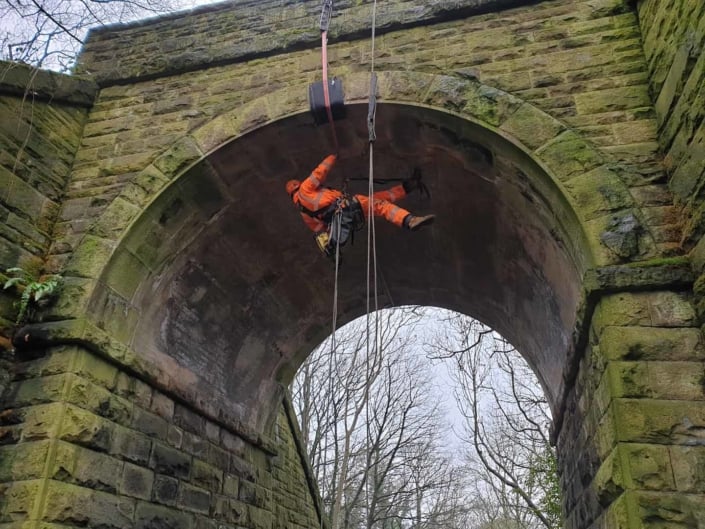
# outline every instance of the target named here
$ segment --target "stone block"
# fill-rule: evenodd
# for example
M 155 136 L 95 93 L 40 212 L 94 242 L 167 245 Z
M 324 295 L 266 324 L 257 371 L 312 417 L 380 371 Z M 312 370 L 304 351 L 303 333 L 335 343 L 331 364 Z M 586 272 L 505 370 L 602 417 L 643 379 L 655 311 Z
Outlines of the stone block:
M 141 465 L 146 466 L 149 461 L 151 452 L 151 440 L 147 436 L 130 429 L 116 426 L 113 435 L 109 449 L 109 453 L 120 457 L 128 461 Z
M 15 210 L 20 211 L 29 218 L 40 218 L 47 198 L 27 183 L 0 165 L 0 188 L 4 189 L 9 191 L 3 197 L 3 203 Z
M 172 477 L 157 474 L 154 479 L 152 491 L 152 500 L 158 503 L 173 506 L 175 505 L 178 497 L 179 481 Z
M 215 445 L 208 443 L 208 450 L 206 459 L 208 463 L 219 469 L 224 470 L 228 469 L 230 458 L 230 454 L 224 450 Z
M 195 457 L 203 459 L 208 459 L 209 450 L 212 445 L 198 435 L 185 431 L 183 433 L 182 450 Z
M 217 117 L 195 131 L 192 135 L 197 147 L 203 152 L 209 152 L 215 149 L 222 144 L 238 135 L 240 129 L 238 116 L 234 113 L 228 113 Z M 170 173 L 169 178 L 174 177 Z
M 238 499 L 244 503 L 261 508 L 267 508 L 271 501 L 271 493 L 262 487 L 254 483 L 246 481 L 240 481 Z
M 104 361 L 88 351 L 82 350 L 77 359 L 74 371 L 77 375 L 84 377 L 109 390 L 113 390 L 115 387 L 118 371 L 116 367 Z
M 191 481 L 193 484 L 212 492 L 220 492 L 222 487 L 223 479 L 223 470 L 219 469 L 200 460 L 194 459 L 192 468 Z
M 671 460 L 676 487 L 678 491 L 690 493 L 701 493 L 705 492 L 705 446 L 669 446 Z
M 205 438 L 214 443 L 218 443 L 220 440 L 220 427 L 216 424 L 210 421 L 205 421 Z
M 606 326 L 602 332 L 600 339 L 600 350 L 607 359 L 621 360 L 644 361 L 651 360 L 674 361 L 705 361 L 705 348 L 700 329 L 696 328 L 662 328 L 626 327 Z
M 115 243 L 111 240 L 90 235 L 86 235 L 82 240 L 80 245 L 75 249 L 64 270 L 64 275 L 85 278 L 97 278 L 100 274 L 109 260 L 114 249 Z
M 211 219 L 226 207 L 230 200 L 227 195 L 225 184 L 220 180 L 220 176 L 206 164 L 198 164 L 184 174 L 177 184 L 181 192 L 181 195 L 189 198 L 189 202 L 194 205 L 199 215 L 207 221 Z
M 603 297 L 597 306 L 593 317 L 592 326 L 595 332 L 599 335 L 605 328 L 613 326 L 650 326 L 651 322 L 650 318 L 648 302 L 648 295 L 640 294 L 621 293 Z
M 179 488 L 179 496 L 177 505 L 181 509 L 203 514 L 208 514 L 210 509 L 211 497 L 211 493 L 208 491 L 201 488 L 190 485 L 186 483 L 182 482 Z
M 230 474 L 226 474 L 224 479 L 223 486 L 223 493 L 233 499 L 239 498 L 239 481 L 240 481 L 238 477 Z
M 67 443 L 59 442 L 57 446 L 55 459 L 51 473 L 51 478 L 55 480 L 78 485 L 82 487 L 114 494 L 118 489 L 118 483 L 123 466 L 123 462 L 108 455 Z
M 235 455 L 231 455 L 229 465 L 229 472 L 238 477 L 248 481 L 255 481 L 256 473 L 256 469 L 249 463 L 245 460 Z
M 133 500 L 69 484 L 49 480 L 44 509 L 41 515 L 41 520 L 72 526 L 104 527 L 113 529 L 131 529 L 135 506 Z
M 614 404 L 615 425 L 618 439 L 625 442 L 652 444 L 667 444 L 691 446 L 703 444 L 703 431 L 705 431 L 705 401 L 690 402 L 649 399 L 615 399 Z
M 204 516 L 195 516 L 195 524 L 194 529 L 220 529 L 224 527 L 221 526 L 214 520 L 208 517 Z
M 607 166 L 602 166 L 577 176 L 568 181 L 565 186 L 573 199 L 574 206 L 583 218 L 590 220 L 612 212 L 623 210 L 632 206 L 633 202 L 628 190 L 617 174 Z
M 705 519 L 705 507 L 703 503 L 701 494 L 686 494 L 681 492 L 627 491 L 627 498 L 631 513 L 637 524 L 646 529 L 655 529 L 667 527 L 697 527 L 701 520 Z
M 151 164 L 131 179 L 130 183 L 125 186 L 121 192 L 120 196 L 132 204 L 143 207 L 168 183 L 169 179 Z
M 673 61 L 659 92 L 654 106 L 660 122 L 666 121 L 674 99 L 679 96 L 682 89 L 682 78 L 689 62 L 692 45 L 692 41 L 682 44 L 677 50 L 674 55 Z
M 245 452 L 245 444 L 244 440 L 240 437 L 224 429 L 221 429 L 221 434 L 220 445 L 231 453 L 242 457 Z
M 136 430 L 148 436 L 161 440 L 165 440 L 167 435 L 168 423 L 162 418 L 153 413 L 147 411 L 135 406 L 133 414 L 131 427 Z
M 620 445 L 619 449 L 626 471 L 627 484 L 631 489 L 650 490 L 675 490 L 674 476 L 668 446 L 629 443 Z
M 138 502 L 135 512 L 135 516 L 134 529 L 193 529 L 195 525 L 195 518 L 193 514 L 183 512 L 178 510 L 143 502 Z
M 70 277 L 66 275 L 63 282 L 62 292 L 55 303 L 46 310 L 46 317 L 57 320 L 67 320 L 71 319 L 84 318 L 86 313 L 86 308 L 91 297 L 97 281 L 93 279 L 78 277 Z
M 249 505 L 247 507 L 249 526 L 255 529 L 272 529 L 274 518 L 272 512 Z
M 635 398 L 639 397 L 652 398 L 655 396 L 649 382 L 648 364 L 644 362 L 610 362 L 607 367 L 607 373 L 610 380 L 610 393 L 613 398 L 625 397 L 630 398 Z
M 130 402 L 114 396 L 109 391 L 86 380 L 78 377 L 72 377 L 68 392 L 66 396 L 66 401 L 74 405 L 94 413 L 122 425 L 128 425 L 132 414 L 132 405 Z
M 248 510 L 246 505 L 236 500 L 231 499 L 225 496 L 214 495 L 212 498 L 211 513 L 215 519 L 239 526 L 247 525 Z
M 176 404 L 174 412 L 174 424 L 181 427 L 185 430 L 202 436 L 205 430 L 205 420 L 202 416 L 188 408 L 183 406 L 184 405 Z
M 27 519 L 33 511 L 36 502 L 39 498 L 39 492 L 42 480 L 29 480 L 27 481 L 20 481 L 4 484 L 0 484 L 0 520 L 5 521 Z
M 151 470 L 129 463 L 125 463 L 123 467 L 121 477 L 120 475 L 119 490 L 120 494 L 146 500 L 150 500 L 152 493 L 152 489 L 154 481 L 154 474 Z
M 184 432 L 179 428 L 169 424 L 166 440 L 169 445 L 177 449 L 181 449 L 183 444 L 183 440 Z
M 46 440 L 45 441 L 29 442 L 6 446 L 0 446 L 0 483 L 38 479 L 42 476 L 48 452 L 50 441 Z
M 65 441 L 99 451 L 107 451 L 111 445 L 113 435 L 116 425 L 91 413 L 71 405 L 67 405 L 61 420 L 61 426 L 59 438 Z
M 574 131 L 565 131 L 538 149 L 535 154 L 543 161 L 559 180 L 565 181 L 603 165 L 606 160 L 604 155 L 596 148 Z
M 157 442 L 156 442 L 153 447 L 149 466 L 156 472 L 182 479 L 189 479 L 192 464 L 191 457 L 185 453 Z
M 579 115 L 600 113 L 651 106 L 651 102 L 646 85 L 637 85 L 635 86 L 614 88 L 592 92 L 576 94 L 574 97 L 577 111 Z
M 131 300 L 134 293 L 148 273 L 147 268 L 133 254 L 126 250 L 121 249 L 112 257 L 103 280 L 105 284 L 126 300 Z
M 111 289 L 100 284 L 93 298 L 92 310 L 100 333 L 110 337 L 103 342 L 110 345 L 106 352 L 125 366 L 127 363 L 127 345 L 131 342 L 141 315 L 140 311 L 133 306 L 130 302 Z
M 693 327 L 697 325 L 695 311 L 687 295 L 674 292 L 645 292 L 643 293 L 625 293 L 606 296 L 600 301 L 593 318 L 593 327 L 599 334 L 606 326 L 634 326 L 657 327 Z
M 203 157 L 203 154 L 199 148 L 197 143 L 192 137 L 185 137 L 175 144 L 162 155 L 155 160 L 153 164 L 155 168 L 168 178 L 171 178 L 179 173 Z
M 150 406 L 150 410 L 166 420 L 170 420 L 173 416 L 175 406 L 174 401 L 162 393 L 154 390 L 152 397 L 152 401 Z
M 28 408 L 22 409 L 22 416 L 23 422 L 21 430 L 21 436 L 23 442 L 46 439 L 54 435 L 54 429 L 62 420 L 63 411 L 61 403 L 53 403 L 39 405 Z
M 22 361 L 18 358 L 13 369 L 14 373 L 14 381 L 58 374 L 68 372 L 73 364 L 75 355 L 80 354 L 84 349 L 72 346 L 55 347 L 50 354 L 34 359 Z
M 506 132 L 515 138 L 521 143 L 531 150 L 535 150 L 556 137 L 565 130 L 565 126 L 560 122 L 544 112 L 529 104 L 526 103 L 522 105 L 503 122 L 500 129 Z
M 62 395 L 64 387 L 67 383 L 69 375 L 60 374 L 50 376 L 25 380 L 19 382 L 11 383 L 8 387 L 8 398 L 2 403 L 8 407 L 24 407 L 59 401 Z
M 119 238 L 133 220 L 138 216 L 141 211 L 139 207 L 118 196 L 105 208 L 100 216 L 92 226 L 90 231 L 93 235 L 109 239 L 115 239 Z

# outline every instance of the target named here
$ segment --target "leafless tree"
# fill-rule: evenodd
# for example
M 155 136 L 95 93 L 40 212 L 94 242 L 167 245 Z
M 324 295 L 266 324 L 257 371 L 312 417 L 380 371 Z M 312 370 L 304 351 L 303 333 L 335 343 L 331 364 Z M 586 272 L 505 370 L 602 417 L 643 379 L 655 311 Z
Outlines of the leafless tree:
M 336 352 L 326 343 L 313 353 L 298 374 L 292 389 L 295 404 L 314 470 L 318 478 L 333 529 L 411 528 L 426 529 L 439 526 L 460 501 L 450 460 L 442 456 L 440 410 L 421 357 L 410 352 L 410 328 L 422 316 L 418 310 L 408 308 L 378 313 L 380 325 L 369 342 L 366 321 L 360 321 L 336 335 Z M 375 340 L 383 346 L 374 348 Z
M 187 2 L 180 0 L 0 0 L 0 23 L 2 30 L 0 37 L 0 59 L 30 64 L 37 67 L 66 71 L 71 68 L 82 45 L 89 28 L 110 23 L 124 22 L 171 11 L 188 6 Z
M 474 480 L 475 491 L 469 494 L 476 527 L 492 528 L 496 527 L 521 529 L 538 528 L 556 529 L 561 526 L 560 498 L 554 450 L 550 444 L 548 431 L 551 419 L 547 402 L 535 376 L 520 355 L 504 340 L 490 329 L 475 320 L 456 314 L 446 319 L 445 331 L 429 346 L 431 357 L 439 359 L 451 359 L 455 364 L 456 398 L 463 419 L 462 438 L 468 447 L 467 453 L 468 469 Z

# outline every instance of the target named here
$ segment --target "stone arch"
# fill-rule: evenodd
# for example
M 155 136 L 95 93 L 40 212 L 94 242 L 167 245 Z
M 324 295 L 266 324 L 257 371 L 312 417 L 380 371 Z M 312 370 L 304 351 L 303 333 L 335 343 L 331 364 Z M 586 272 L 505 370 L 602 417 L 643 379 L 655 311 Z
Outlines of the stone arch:
M 304 333 L 265 343 L 243 343 L 238 346 L 255 351 L 272 350 L 281 358 L 263 366 L 230 366 L 249 370 L 248 396 L 230 394 L 225 382 L 215 403 L 204 397 L 204 387 L 214 384 L 195 373 L 206 365 L 184 365 L 183 353 L 169 355 L 155 345 L 164 329 L 153 329 L 156 337 L 145 351 L 134 345 L 134 332 L 144 315 L 132 305 L 138 290 L 143 303 L 168 304 L 169 296 L 146 299 L 146 277 L 152 277 L 150 287 L 165 292 L 157 283 L 175 278 L 154 278 L 159 268 L 176 258 L 180 245 L 168 248 L 168 255 L 160 255 L 159 241 L 135 235 L 141 228 L 182 215 L 179 226 L 217 222 L 225 199 L 235 204 L 243 199 L 221 189 L 210 159 L 229 145 L 288 120 L 301 124 L 307 107 L 304 91 L 287 89 L 263 96 L 208 123 L 181 139 L 134 178 L 105 210 L 79 244 L 64 273 L 73 279 L 72 313 L 63 313 L 61 304 L 54 317 L 80 317 L 89 308 L 82 333 L 107 333 L 103 341 L 112 356 L 212 415 L 258 432 L 268 420 L 264 408 L 278 392 L 278 384 L 292 375 L 304 349 L 309 348 L 328 331 L 317 322 L 304 322 Z M 605 154 L 549 115 L 507 93 L 464 78 L 406 72 L 387 72 L 380 74 L 379 89 L 380 103 L 400 112 L 401 119 L 422 119 L 427 115 L 445 117 L 443 134 L 461 142 L 483 130 L 493 139 L 494 156 L 518 160 L 531 168 L 532 176 L 521 174 L 517 177 L 526 187 L 517 191 L 543 200 L 542 211 L 556 217 L 557 247 L 563 245 L 570 271 L 552 270 L 554 287 L 562 278 L 570 285 L 567 305 L 549 308 L 561 330 L 546 329 L 544 340 L 554 333 L 564 356 L 550 374 L 543 372 L 551 362 L 548 358 L 532 362 L 556 408 L 562 398 L 578 308 L 582 301 L 581 278 L 588 269 L 654 253 L 654 245 L 647 231 L 637 239 L 638 254 L 621 252 L 621 241 L 606 244 L 604 235 L 616 219 L 639 219 L 627 187 L 611 169 Z M 367 100 L 368 75 L 346 77 L 346 103 L 352 107 Z M 260 277 L 250 269 L 249 287 L 253 293 L 277 278 Z M 348 318 L 356 317 L 354 295 L 348 302 Z M 184 197 L 199 195 L 198 201 L 174 206 Z M 324 146 L 326 132 L 319 130 L 314 137 Z M 412 295 L 405 301 L 423 303 L 424 296 Z M 321 273 L 319 266 L 307 261 L 306 268 Z M 154 261 L 145 263 L 145 251 L 154 253 Z M 290 309 L 304 311 L 307 307 L 293 303 Z M 254 414 L 246 409 L 255 405 L 263 408 Z M 180 228 L 167 236 L 179 238 Z M 266 157 L 259 153 L 256 158 L 266 164 Z M 171 343 L 184 338 L 170 337 Z

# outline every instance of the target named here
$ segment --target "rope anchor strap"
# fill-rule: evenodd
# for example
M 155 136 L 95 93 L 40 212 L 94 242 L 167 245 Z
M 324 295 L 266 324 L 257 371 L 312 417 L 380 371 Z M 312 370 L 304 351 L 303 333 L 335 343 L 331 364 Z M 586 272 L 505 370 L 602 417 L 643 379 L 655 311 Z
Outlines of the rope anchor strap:
M 377 86 L 377 75 L 374 71 L 371 72 L 369 97 L 368 108 L 368 115 L 367 120 L 368 128 L 369 142 L 372 143 L 376 140 L 376 134 L 375 127 L 377 98 L 376 100 Z
M 327 32 L 329 28 L 330 21 L 332 17 L 333 0 L 324 0 L 320 20 L 320 32 Z

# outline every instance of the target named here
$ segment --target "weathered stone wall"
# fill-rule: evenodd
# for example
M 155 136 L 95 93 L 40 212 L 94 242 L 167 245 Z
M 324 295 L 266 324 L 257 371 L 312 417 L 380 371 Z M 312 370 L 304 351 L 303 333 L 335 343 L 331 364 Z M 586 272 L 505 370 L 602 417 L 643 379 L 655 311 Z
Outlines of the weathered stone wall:
M 322 4 L 317 0 L 232 0 L 182 13 L 147 20 L 141 23 L 97 28 L 91 32 L 79 61 L 78 70 L 91 72 L 101 84 L 109 85 L 118 82 L 156 77 L 213 66 L 294 51 L 298 49 L 317 47 L 320 43 L 319 19 Z M 538 0 L 476 0 L 465 2 L 442 0 L 427 2 L 419 0 L 389 0 L 378 5 L 376 24 L 378 34 L 396 29 L 440 22 L 449 19 L 466 17 L 489 11 L 499 11 L 512 7 L 535 4 Z M 329 35 L 332 40 L 356 40 L 370 35 L 371 5 L 350 0 L 335 1 Z
M 408 70 L 471 77 L 520 97 L 562 121 L 601 148 L 604 160 L 581 159 L 574 143 L 566 142 L 563 152 L 554 153 L 584 167 L 610 162 L 627 184 L 645 224 L 655 240 L 660 253 L 678 252 L 680 236 L 658 151 L 656 119 L 648 92 L 648 75 L 642 50 L 637 15 L 624 0 L 599 0 L 587 3 L 575 0 L 552 0 L 534 5 L 386 33 L 377 40 L 377 70 Z M 87 46 L 83 66 L 100 76 L 102 72 L 112 72 L 111 84 L 102 90 L 86 126 L 60 221 L 61 244 L 54 247 L 55 267 L 60 268 L 87 227 L 75 219 L 98 214 L 134 176 L 180 138 L 218 116 L 239 107 L 261 95 L 285 88 L 305 101 L 308 83 L 320 76 L 320 50 L 309 49 L 173 75 L 137 82 L 131 82 L 132 66 L 123 71 L 113 66 L 128 60 L 116 58 L 107 34 L 98 33 Z M 331 72 L 340 76 L 369 69 L 369 41 L 365 39 L 330 46 Z M 151 57 L 166 65 L 169 51 L 146 46 L 130 48 L 130 58 L 141 65 Z M 285 45 L 294 37 L 278 26 L 267 38 Z M 144 36 L 130 34 L 130 39 L 155 39 L 150 24 L 132 30 Z M 249 109 L 251 120 L 265 122 L 271 109 Z M 592 185 L 588 178 L 572 183 L 579 191 Z M 169 173 L 175 160 L 164 160 L 157 165 Z M 341 7 L 339 25 L 353 15 Z M 189 146 L 184 146 L 184 157 L 200 155 Z M 150 192 L 157 182 L 149 181 L 138 184 Z M 615 196 L 607 196 L 606 202 L 620 200 Z
M 91 83 L 48 72 L 37 72 L 25 67 L 4 62 L 0 67 L 0 110 L 3 116 L 0 131 L 0 169 L 2 193 L 0 203 L 3 223 L 0 238 L 0 261 L 3 265 L 24 264 L 31 268 L 37 268 L 37 263 L 46 253 L 49 246 L 53 222 L 57 215 L 61 200 L 81 137 L 83 126 L 95 91 Z
M 431 88 L 421 83 L 403 89 L 429 92 L 407 100 L 460 113 L 471 100 L 473 120 L 525 139 L 528 154 L 559 175 L 560 189 L 578 205 L 587 235 L 599 241 L 606 229 L 601 219 L 631 206 L 654 243 L 644 252 L 619 255 L 617 261 L 653 259 L 641 268 L 630 266 L 628 283 L 611 282 L 599 292 L 586 284 L 588 334 L 574 356 L 582 359 L 575 381 L 566 373 L 567 400 L 558 437 L 568 528 L 696 527 L 703 519 L 704 348 L 689 289 L 692 279 L 653 278 L 649 271 L 668 268 L 672 262 L 658 258 L 681 253 L 681 210 L 690 221 L 684 238 L 688 249 L 699 238 L 701 105 L 702 55 L 692 55 L 703 38 L 701 2 L 641 0 L 637 8 L 628 0 L 550 0 L 543 2 L 489 0 L 476 2 L 387 2 L 381 7 L 376 69 L 438 75 Z M 168 390 L 168 376 L 120 343 L 132 306 L 115 303 L 110 331 L 91 335 L 81 310 L 125 228 L 173 177 L 220 146 L 218 142 L 304 107 L 308 83 L 320 76 L 316 1 L 253 3 L 249 0 L 156 21 L 93 32 L 80 65 L 95 75 L 103 87 L 81 135 L 73 101 L 47 111 L 45 123 L 71 122 L 69 147 L 82 135 L 49 257 L 49 270 L 67 272 L 73 282 L 56 313 L 70 321 L 56 327 L 58 337 L 91 344 L 127 367 L 121 370 L 78 347 L 54 348 L 43 358 L 18 365 L 0 438 L 1 523 L 35 526 L 186 527 L 246 527 L 250 529 L 318 526 L 312 490 L 289 417 L 280 411 L 269 440 L 255 438 L 195 413 L 194 408 L 214 410 L 195 393 L 190 407 Z M 332 73 L 349 79 L 369 70 L 369 4 L 337 3 L 330 54 Z M 138 287 L 133 260 L 116 263 L 115 289 L 129 291 Z M 452 91 L 461 80 L 491 94 L 486 106 Z M 271 279 L 253 274 L 245 285 L 259 295 Z M 286 102 L 257 98 L 277 91 L 290 94 Z M 266 364 L 237 375 L 256 378 L 269 369 Z M 523 122 L 520 111 L 537 114 L 537 107 L 550 115 Z M 674 207 L 664 168 L 671 170 L 671 186 L 679 200 Z M 663 165 L 657 140 L 668 155 Z M 547 129 L 525 130 L 540 121 Z M 282 354 L 277 341 L 266 348 Z M 67 158 L 59 171 L 65 183 Z M 7 98 L 17 104 L 17 91 Z
M 320 526 L 305 464 L 295 442 L 289 407 L 281 407 L 271 439 L 263 439 L 255 446 L 138 379 L 78 347 L 56 347 L 41 358 L 18 363 L 0 418 L 0 523 L 5 527 L 45 527 L 86 526 L 90 527 L 200 529 L 247 527 L 253 529 L 300 529 Z
M 87 115 L 96 91 L 95 83 L 49 72 L 37 71 L 22 65 L 0 62 L 0 178 L 0 281 L 4 283 L 6 268 L 18 266 L 36 275 L 42 271 L 43 263 L 51 242 L 52 232 Z M 6 349 L 8 345 L 4 338 L 10 337 L 17 310 L 14 304 L 17 298 L 0 289 L 0 350 Z M 0 356 L 0 394 L 7 379 L 4 361 Z
M 661 527 L 696 527 L 705 518 L 705 506 L 701 500 L 705 489 L 705 452 L 701 426 L 705 418 L 705 345 L 689 295 L 671 292 L 609 294 L 600 300 L 593 316 L 587 353 L 580 364 L 580 372 L 568 401 L 566 420 L 558 440 L 562 486 L 568 515 L 567 527 L 612 527 L 642 529 Z
M 676 199 L 681 207 L 685 229 L 683 234 L 684 242 L 690 247 L 697 243 L 705 232 L 705 217 L 700 205 L 703 198 L 702 189 L 705 178 L 705 128 L 702 123 L 705 116 L 705 52 L 705 4 L 698 0 L 641 0 L 638 11 L 643 33 L 644 50 L 650 74 L 650 89 L 655 105 L 659 127 L 659 139 L 665 156 L 664 164 L 670 175 L 670 186 Z

